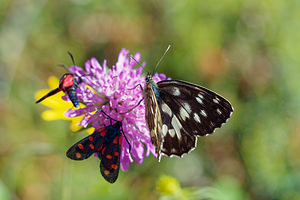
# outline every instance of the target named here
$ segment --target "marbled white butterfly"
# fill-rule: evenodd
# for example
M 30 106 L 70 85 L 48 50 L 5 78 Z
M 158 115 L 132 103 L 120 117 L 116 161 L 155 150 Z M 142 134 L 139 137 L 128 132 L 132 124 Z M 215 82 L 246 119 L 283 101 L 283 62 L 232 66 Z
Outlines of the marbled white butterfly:
M 213 133 L 214 130 L 222 125 L 231 115 L 233 109 L 230 103 L 225 99 L 219 95 L 203 87 L 186 82 L 177 80 L 166 80 L 156 83 L 154 82 L 150 73 L 146 77 L 146 85 L 143 92 L 146 112 L 146 121 L 150 132 L 152 143 L 155 147 L 158 158 L 159 161 L 162 153 L 163 155 L 172 156 L 172 155 L 181 156 L 185 153 L 188 153 L 196 147 L 196 136 L 204 136 Z

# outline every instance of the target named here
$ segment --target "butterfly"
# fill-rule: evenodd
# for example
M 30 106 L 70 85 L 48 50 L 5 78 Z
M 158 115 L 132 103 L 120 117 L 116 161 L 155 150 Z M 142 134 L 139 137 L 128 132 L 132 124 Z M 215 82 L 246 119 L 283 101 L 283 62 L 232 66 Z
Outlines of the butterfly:
M 68 94 L 69 98 L 75 107 L 77 107 L 79 106 L 79 102 L 77 96 L 76 89 L 83 80 L 82 78 L 70 73 L 66 73 L 60 78 L 59 82 L 59 86 L 55 89 L 51 91 L 37 101 L 35 102 L 38 103 L 51 96 L 61 91 L 62 91 Z
M 103 127 L 95 131 L 90 135 L 84 138 L 72 146 L 66 153 L 67 157 L 73 160 L 83 160 L 89 158 L 92 154 L 96 153 L 96 154 L 101 161 L 100 164 L 100 171 L 105 180 L 111 183 L 113 183 L 117 180 L 119 172 L 120 164 L 120 153 L 122 142 L 122 133 L 129 145 L 129 151 L 130 149 L 130 145 L 122 129 L 122 122 L 113 119 L 101 110 L 102 112 L 112 120 L 117 121 L 113 125 L 111 120 L 111 125 Z
M 230 118 L 233 108 L 227 100 L 219 95 L 203 87 L 183 81 L 175 80 L 166 80 L 156 83 L 154 82 L 150 73 L 148 73 L 146 77 L 146 84 L 143 90 L 143 95 L 145 106 L 145 116 L 147 125 L 149 129 L 152 143 L 155 146 L 158 160 L 160 160 L 162 154 L 169 156 L 177 155 L 181 157 L 183 154 L 188 153 L 195 148 L 197 136 L 204 136 L 212 133 Z

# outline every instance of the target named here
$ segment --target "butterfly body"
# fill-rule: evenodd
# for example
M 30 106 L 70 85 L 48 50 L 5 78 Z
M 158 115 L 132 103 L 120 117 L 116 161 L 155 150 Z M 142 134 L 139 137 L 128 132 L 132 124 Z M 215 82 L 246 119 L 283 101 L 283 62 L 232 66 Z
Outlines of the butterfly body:
M 77 80 L 75 75 L 70 73 L 65 73 L 60 79 L 58 88 L 55 89 L 51 91 L 44 96 L 35 103 L 38 103 L 51 96 L 61 91 L 68 94 L 69 98 L 75 107 L 77 107 L 79 106 L 79 102 L 77 97 L 76 88 L 78 88 L 80 82 L 81 84 L 82 80 L 79 76 L 79 79 Z
M 196 136 L 204 136 L 212 133 L 217 128 L 221 127 L 222 123 L 225 123 L 233 111 L 231 104 L 225 99 L 219 95 L 203 87 L 186 82 L 177 80 L 167 80 L 161 81 L 155 84 L 150 74 L 146 75 L 146 85 L 144 91 L 144 98 L 146 109 L 146 120 L 151 136 L 152 142 L 156 149 L 159 160 L 161 154 L 169 156 L 181 156 L 185 153 L 187 153 L 194 149 L 196 145 Z
M 75 144 L 68 150 L 66 154 L 70 159 L 77 160 L 81 160 L 89 158 L 92 154 L 96 153 L 99 159 L 101 160 L 100 165 L 100 171 L 102 175 L 108 182 L 113 183 L 117 180 L 119 172 L 120 164 L 120 153 L 122 142 L 122 136 L 121 132 L 122 122 L 118 121 L 116 123 L 97 130 L 92 134 L 84 138 Z
M 159 92 L 156 84 L 152 79 L 152 77 L 149 77 L 149 79 L 145 78 L 147 83 L 144 90 L 143 95 L 144 97 L 146 110 L 145 111 L 146 116 L 150 116 L 155 115 L 156 117 L 154 118 L 146 117 L 146 122 L 149 128 L 152 143 L 156 148 L 156 153 L 159 159 L 160 159 L 161 155 L 161 151 L 163 140 L 161 134 L 157 134 L 163 130 L 161 130 L 162 126 L 162 122 L 160 119 L 160 113 L 158 105 L 159 105 L 157 101 L 160 101 Z

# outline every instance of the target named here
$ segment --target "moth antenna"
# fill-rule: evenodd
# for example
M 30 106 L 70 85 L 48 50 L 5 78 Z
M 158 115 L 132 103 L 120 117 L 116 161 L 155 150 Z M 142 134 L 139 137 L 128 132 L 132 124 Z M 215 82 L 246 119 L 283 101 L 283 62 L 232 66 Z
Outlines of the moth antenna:
M 152 73 L 153 76 L 154 74 L 154 73 L 162 60 L 166 54 L 169 50 L 171 46 L 170 44 L 169 44 L 163 55 L 162 55 L 160 59 L 157 63 Z
M 72 61 L 73 65 L 76 65 L 75 62 L 73 55 L 68 51 L 68 53 Z
M 64 67 L 68 72 L 69 70 L 68 66 L 62 63 L 60 63 L 59 62 L 58 66 Z

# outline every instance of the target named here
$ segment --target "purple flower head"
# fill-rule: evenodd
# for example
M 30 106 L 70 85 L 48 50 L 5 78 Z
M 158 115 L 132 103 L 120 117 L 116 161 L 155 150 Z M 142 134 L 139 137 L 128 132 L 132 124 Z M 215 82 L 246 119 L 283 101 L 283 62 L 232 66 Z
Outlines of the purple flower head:
M 142 73 L 145 63 L 138 67 L 137 61 L 140 62 L 141 55 L 137 52 L 133 57 L 134 59 L 128 58 L 129 50 L 123 49 L 119 52 L 118 62 L 109 69 L 105 60 L 104 61 L 102 67 L 94 57 L 85 63 L 85 68 L 86 72 L 81 68 L 77 66 L 71 66 L 69 70 L 72 73 L 84 78 L 84 84 L 81 84 L 77 90 L 77 98 L 87 106 L 76 110 L 72 108 L 64 114 L 68 117 L 73 117 L 85 115 L 78 125 L 85 127 L 91 124 L 96 130 L 104 126 L 110 125 L 110 120 L 101 112 L 94 111 L 101 109 L 112 118 L 116 120 L 122 121 L 122 128 L 131 146 L 130 153 L 128 143 L 124 137 L 122 137 L 121 158 L 120 156 L 121 170 L 127 171 L 131 162 L 135 161 L 139 164 L 143 162 L 144 154 L 144 147 L 146 147 L 146 156 L 149 156 L 150 152 L 156 157 L 155 149 L 151 142 L 149 131 L 146 125 L 144 102 L 142 102 L 135 108 L 129 112 L 143 97 L 142 92 L 138 84 L 145 85 L 145 79 Z M 165 75 L 156 73 L 152 78 L 156 82 L 167 79 Z M 67 94 L 62 99 L 68 100 Z

